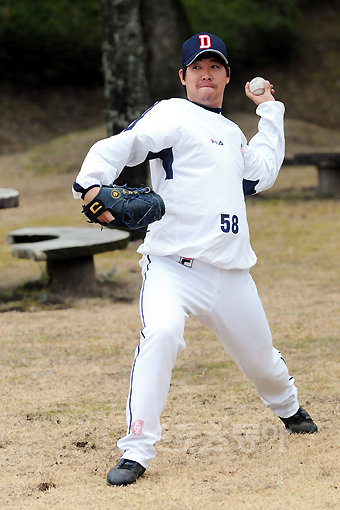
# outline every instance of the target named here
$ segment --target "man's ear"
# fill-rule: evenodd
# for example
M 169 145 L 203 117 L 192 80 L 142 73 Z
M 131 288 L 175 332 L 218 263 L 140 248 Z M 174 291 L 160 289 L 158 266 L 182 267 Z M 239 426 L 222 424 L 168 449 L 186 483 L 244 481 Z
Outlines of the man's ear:
M 180 69 L 179 72 L 179 77 L 182 84 L 183 85 L 185 85 L 185 81 L 183 77 L 183 69 Z

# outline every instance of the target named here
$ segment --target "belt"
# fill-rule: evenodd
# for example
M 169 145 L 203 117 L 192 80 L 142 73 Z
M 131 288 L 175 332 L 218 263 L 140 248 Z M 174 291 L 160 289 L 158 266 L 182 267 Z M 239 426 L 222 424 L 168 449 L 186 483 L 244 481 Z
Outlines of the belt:
M 183 257 L 180 256 L 178 260 L 178 263 L 184 266 L 191 268 L 193 264 L 194 260 L 193 258 Z

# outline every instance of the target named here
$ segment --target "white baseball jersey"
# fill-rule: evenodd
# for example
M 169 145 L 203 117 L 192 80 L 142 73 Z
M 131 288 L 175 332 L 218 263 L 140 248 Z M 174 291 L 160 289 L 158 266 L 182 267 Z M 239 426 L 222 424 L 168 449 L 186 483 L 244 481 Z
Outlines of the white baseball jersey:
M 199 260 L 223 269 L 247 269 L 256 263 L 256 256 L 251 248 L 246 213 L 244 194 L 253 194 L 271 187 L 276 179 L 284 157 L 284 134 L 283 123 L 284 105 L 277 101 L 268 101 L 258 106 L 256 112 L 260 117 L 258 132 L 248 144 L 244 135 L 237 125 L 223 116 L 218 109 L 208 109 L 184 99 L 171 99 L 158 102 L 121 133 L 98 142 L 91 148 L 85 159 L 74 186 L 74 197 L 80 197 L 80 191 L 96 184 L 112 184 L 125 166 L 133 166 L 150 159 L 151 180 L 153 189 L 162 196 L 167 211 L 161 220 L 150 225 L 143 244 L 137 249 L 140 253 L 160 256 L 167 255 L 178 255 Z

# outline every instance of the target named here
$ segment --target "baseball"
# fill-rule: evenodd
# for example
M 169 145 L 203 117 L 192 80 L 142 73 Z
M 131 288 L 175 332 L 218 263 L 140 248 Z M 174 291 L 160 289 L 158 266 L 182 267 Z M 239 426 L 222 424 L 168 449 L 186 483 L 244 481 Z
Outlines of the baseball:
M 249 88 L 251 93 L 257 96 L 258 96 L 263 94 L 265 90 L 264 83 L 265 80 L 261 77 L 255 77 L 250 81 Z

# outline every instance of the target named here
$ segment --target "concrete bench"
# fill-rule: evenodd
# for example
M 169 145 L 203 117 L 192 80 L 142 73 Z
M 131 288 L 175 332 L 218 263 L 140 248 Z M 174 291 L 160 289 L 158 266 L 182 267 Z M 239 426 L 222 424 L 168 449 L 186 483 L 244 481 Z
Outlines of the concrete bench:
M 0 209 L 3 209 L 13 207 L 17 207 L 19 204 L 19 193 L 17 190 L 9 188 L 0 188 Z
M 102 230 L 98 227 L 93 226 L 93 228 L 53 227 L 23 228 L 9 232 L 6 239 L 11 246 L 12 255 L 19 258 L 26 258 L 38 261 L 46 261 L 49 282 L 55 289 L 68 291 L 75 293 L 95 290 L 97 286 L 93 256 L 97 253 L 126 248 L 130 237 L 128 232 L 105 228 Z
M 327 197 L 340 198 L 340 153 L 334 153 L 301 153 L 286 157 L 283 164 L 296 165 L 311 165 L 317 167 L 318 175 L 318 193 L 320 196 Z

